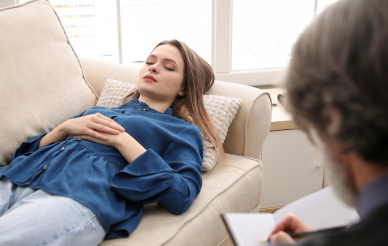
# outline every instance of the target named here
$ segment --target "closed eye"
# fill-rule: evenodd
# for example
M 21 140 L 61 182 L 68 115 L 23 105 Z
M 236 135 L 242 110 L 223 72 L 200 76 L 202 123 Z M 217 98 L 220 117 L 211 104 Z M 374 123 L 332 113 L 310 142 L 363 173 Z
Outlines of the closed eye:
M 174 69 L 168 67 L 164 67 L 167 69 L 171 71 L 174 71 Z

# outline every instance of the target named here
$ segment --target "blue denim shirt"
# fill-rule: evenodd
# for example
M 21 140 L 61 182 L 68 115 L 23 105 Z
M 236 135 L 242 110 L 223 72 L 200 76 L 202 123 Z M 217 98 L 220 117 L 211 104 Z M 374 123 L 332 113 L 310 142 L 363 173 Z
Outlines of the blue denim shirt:
M 95 106 L 74 117 L 84 116 L 98 112 L 113 119 L 119 124 L 146 149 L 146 152 L 129 164 L 117 149 L 85 140 L 74 139 L 70 136 L 61 142 L 51 143 L 37 150 L 40 141 L 45 134 L 30 138 L 17 149 L 9 166 L 0 168 L 0 177 L 5 176 L 15 184 L 44 190 L 52 194 L 69 197 L 84 204 L 94 212 L 107 232 L 106 239 L 110 238 L 127 237 L 137 226 L 142 216 L 144 204 L 156 202 L 163 207 L 175 214 L 180 214 L 186 211 L 199 193 L 202 186 L 201 170 L 202 172 L 203 145 L 198 128 L 180 119 L 173 117 L 171 108 L 162 113 L 150 108 L 143 102 L 134 99 L 114 109 Z

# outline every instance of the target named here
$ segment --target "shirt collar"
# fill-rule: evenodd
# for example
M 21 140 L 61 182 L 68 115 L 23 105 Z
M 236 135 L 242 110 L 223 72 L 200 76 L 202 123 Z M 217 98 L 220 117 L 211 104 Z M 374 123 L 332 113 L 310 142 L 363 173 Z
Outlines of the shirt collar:
M 126 103 L 119 106 L 118 108 L 122 109 L 127 108 L 131 108 L 135 110 L 142 111 L 147 111 L 155 113 L 164 114 L 168 115 L 173 116 L 173 112 L 172 108 L 168 108 L 164 113 L 162 113 L 156 110 L 151 108 L 145 103 L 140 101 L 136 98 L 133 98 L 133 99 Z
M 361 189 L 358 203 L 359 207 L 359 211 L 361 218 L 364 218 L 370 214 L 370 213 L 384 205 L 388 204 L 388 174 L 372 181 L 368 183 Z

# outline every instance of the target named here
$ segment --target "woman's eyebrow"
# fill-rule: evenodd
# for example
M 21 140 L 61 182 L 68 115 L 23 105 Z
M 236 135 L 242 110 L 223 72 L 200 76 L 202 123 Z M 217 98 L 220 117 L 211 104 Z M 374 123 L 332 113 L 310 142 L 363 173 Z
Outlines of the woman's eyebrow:
M 163 60 L 173 62 L 175 64 L 177 64 L 175 65 L 179 67 L 177 63 L 173 60 L 168 58 L 164 58 Z M 148 56 L 151 57 L 157 58 L 157 56 L 153 54 L 152 54 Z

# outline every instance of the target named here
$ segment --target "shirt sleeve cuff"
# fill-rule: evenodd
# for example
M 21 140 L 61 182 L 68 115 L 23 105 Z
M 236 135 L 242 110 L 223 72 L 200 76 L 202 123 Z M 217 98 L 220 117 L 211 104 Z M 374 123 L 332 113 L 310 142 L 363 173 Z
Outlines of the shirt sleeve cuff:
M 38 149 L 40 141 L 47 133 L 39 135 L 35 136 L 34 136 L 30 138 L 26 141 L 21 144 L 16 150 L 13 156 L 12 160 L 13 160 L 19 156 L 29 153 L 31 153 Z
M 137 158 L 131 163 L 125 167 L 122 171 L 124 171 L 134 176 L 142 176 L 159 173 L 164 172 L 177 172 L 173 169 L 156 153 L 153 150 L 149 149 Z
M 131 201 L 144 204 L 156 202 L 160 199 L 171 184 L 171 181 L 175 172 L 161 157 L 152 150 L 148 150 L 123 169 L 115 174 L 112 178 L 110 184 L 111 189 L 120 195 Z

